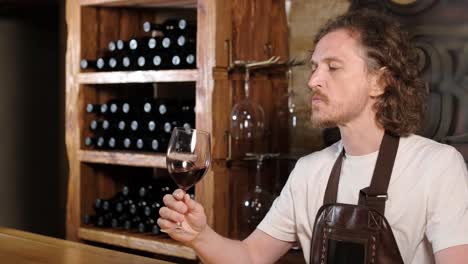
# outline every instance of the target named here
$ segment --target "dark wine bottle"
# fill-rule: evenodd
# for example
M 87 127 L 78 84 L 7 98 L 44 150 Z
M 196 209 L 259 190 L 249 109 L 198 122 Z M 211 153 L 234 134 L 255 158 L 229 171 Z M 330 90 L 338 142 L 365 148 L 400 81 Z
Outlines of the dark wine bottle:
M 117 50 L 117 45 L 115 41 L 110 41 L 108 44 L 108 51 L 113 53 L 114 52 L 118 51 Z
M 93 60 L 83 59 L 80 62 L 80 68 L 83 70 L 87 70 L 91 69 L 96 70 L 102 69 L 98 66 L 97 60 Z
M 100 227 L 110 227 L 111 225 L 111 221 L 113 217 L 112 213 L 105 213 L 105 214 L 98 216 L 97 221 L 97 226 Z
M 170 35 L 175 33 L 176 32 L 186 31 L 189 30 L 193 30 L 194 26 L 195 25 L 191 25 L 184 19 L 166 19 L 162 24 L 154 23 L 153 23 L 149 21 L 144 22 L 143 27 L 144 32 L 156 31 L 160 31 L 164 33 L 166 35 Z
M 108 70 L 113 71 L 117 70 L 118 68 L 118 62 L 117 58 L 113 57 L 109 57 L 108 60 Z
M 110 138 L 109 136 L 107 143 L 108 141 L 108 148 L 112 150 L 116 149 L 117 147 L 117 142 L 116 138 L 111 136 Z
M 90 114 L 92 113 L 96 114 L 100 114 L 100 105 L 98 104 L 93 104 L 90 103 L 86 104 L 86 112 Z
M 150 55 L 150 57 L 151 67 L 155 69 L 170 69 L 172 68 L 172 64 L 171 59 L 172 61 L 172 57 L 170 54 L 166 53 L 158 53 Z
M 100 107 L 100 114 L 104 115 L 107 114 L 108 110 L 108 105 L 106 104 L 101 104 Z
M 156 224 L 156 222 L 153 218 L 149 218 L 143 218 L 141 222 L 138 224 L 138 228 L 137 228 L 139 233 L 141 233 L 152 232 L 153 228 Z
M 137 138 L 135 143 L 136 149 L 137 150 L 145 150 L 146 146 L 145 145 L 145 141 L 141 138 Z
M 105 138 L 101 136 L 97 138 L 96 147 L 100 149 L 106 148 L 105 147 Z
M 85 139 L 85 146 L 89 148 L 91 148 L 95 146 L 96 144 L 97 139 L 94 137 L 87 136 Z
M 185 66 L 185 68 L 189 69 L 196 68 L 196 58 L 195 53 L 183 53 L 182 58 L 184 62 Z
M 147 217 L 151 217 L 158 218 L 159 216 L 159 211 L 161 207 L 161 202 L 153 201 L 155 202 L 153 202 L 145 207 L 144 211 L 144 215 Z
M 103 200 L 99 198 L 98 197 L 95 201 L 93 208 L 94 208 L 95 213 L 99 215 L 104 213 L 104 211 L 102 207 L 103 203 Z
M 140 122 L 137 120 L 132 120 L 130 124 L 130 129 L 132 132 L 133 133 L 138 133 L 140 130 Z
M 135 58 L 129 55 L 126 55 L 122 57 L 121 64 L 121 69 L 124 71 L 128 71 L 132 70 L 136 68 L 136 62 Z
M 96 225 L 97 220 L 97 216 L 95 215 L 84 215 L 83 219 L 83 223 L 86 225 L 94 225 L 92 224 Z
M 116 50 L 119 51 L 128 51 L 129 49 L 128 43 L 129 45 L 129 43 L 124 41 L 120 39 L 116 41 Z
M 134 143 L 130 137 L 127 137 L 123 138 L 123 148 L 126 150 L 130 150 L 134 148 Z
M 196 36 L 192 34 L 186 33 L 184 33 L 177 36 L 176 41 L 178 49 L 181 50 L 182 48 L 185 50 L 195 50 L 196 48 Z
M 106 132 L 110 130 L 110 121 L 106 119 L 104 119 L 103 121 L 102 119 L 101 126 L 102 131 Z

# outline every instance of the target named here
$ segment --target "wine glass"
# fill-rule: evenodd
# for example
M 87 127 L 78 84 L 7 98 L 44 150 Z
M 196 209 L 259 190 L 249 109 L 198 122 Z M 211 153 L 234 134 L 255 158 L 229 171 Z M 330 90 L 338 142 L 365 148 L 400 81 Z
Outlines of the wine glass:
M 244 222 L 242 228 L 244 232 L 249 233 L 254 230 L 269 210 L 272 204 L 275 197 L 271 192 L 263 188 L 261 181 L 263 162 L 266 159 L 274 158 L 279 156 L 279 153 L 246 153 L 247 158 L 256 160 L 256 166 L 255 185 L 254 189 L 245 195 L 242 200 L 241 211 L 242 218 Z
M 249 84 L 250 72 L 247 67 L 245 75 L 244 86 L 245 98 L 240 102 L 234 105 L 231 112 L 230 129 L 230 134 L 235 140 L 246 141 L 252 140 L 256 138 L 260 138 L 264 132 L 265 120 L 265 116 L 264 111 L 261 106 L 249 100 Z
M 167 151 L 166 162 L 169 174 L 180 189 L 186 191 L 197 183 L 205 174 L 211 163 L 210 133 L 200 130 L 181 127 L 175 127 L 172 132 Z M 182 229 L 181 226 L 182 223 L 178 223 L 178 226 L 174 229 Z M 161 230 L 167 233 L 169 230 Z

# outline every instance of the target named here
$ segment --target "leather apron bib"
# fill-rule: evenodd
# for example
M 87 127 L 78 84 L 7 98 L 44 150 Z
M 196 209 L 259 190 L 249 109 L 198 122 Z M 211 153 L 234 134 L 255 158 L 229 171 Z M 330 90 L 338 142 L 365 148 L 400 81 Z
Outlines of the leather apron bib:
M 318 211 L 315 221 L 310 252 L 310 263 L 329 264 L 384 264 L 403 263 L 402 258 L 390 226 L 384 215 L 388 187 L 399 143 L 399 137 L 395 137 L 385 133 L 381 145 L 370 186 L 360 190 L 358 205 L 336 203 L 339 179 L 344 155 L 344 148 L 333 167 L 327 186 L 324 199 L 324 204 Z

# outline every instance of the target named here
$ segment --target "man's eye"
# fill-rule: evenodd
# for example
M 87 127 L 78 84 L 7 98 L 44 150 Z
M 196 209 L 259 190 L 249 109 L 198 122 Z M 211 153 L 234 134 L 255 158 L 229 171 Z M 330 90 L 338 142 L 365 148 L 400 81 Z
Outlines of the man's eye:
M 339 69 L 339 67 L 335 65 L 329 65 L 329 70 L 331 71 L 335 71 Z

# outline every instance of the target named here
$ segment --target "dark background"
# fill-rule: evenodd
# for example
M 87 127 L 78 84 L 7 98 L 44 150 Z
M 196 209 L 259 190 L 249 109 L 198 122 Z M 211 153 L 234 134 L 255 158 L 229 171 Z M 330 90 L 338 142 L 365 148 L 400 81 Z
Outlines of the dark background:
M 0 211 L 0 225 L 64 238 L 67 173 L 67 167 L 64 140 L 64 92 L 65 40 L 66 36 L 65 27 L 64 0 L 11 0 L 9 1 L 0 1 Z

